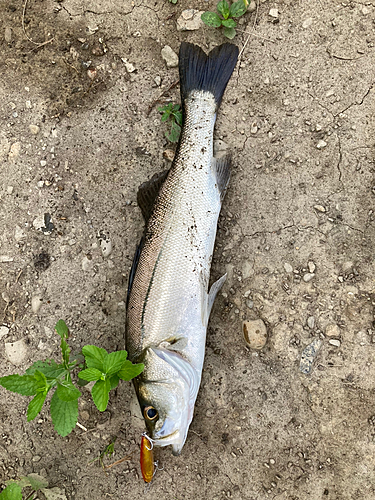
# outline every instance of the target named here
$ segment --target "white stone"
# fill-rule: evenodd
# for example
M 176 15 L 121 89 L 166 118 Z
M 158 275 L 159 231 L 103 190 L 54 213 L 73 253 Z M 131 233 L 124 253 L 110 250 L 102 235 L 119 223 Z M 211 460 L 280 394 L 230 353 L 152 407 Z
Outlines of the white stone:
M 313 261 L 309 261 L 308 264 L 309 271 L 310 273 L 314 273 L 316 268 L 315 263 Z
M 9 256 L 4 255 L 0 255 L 0 263 L 4 263 L 13 262 L 14 258 Z
M 128 72 L 131 73 L 135 71 L 136 70 L 135 66 L 131 63 L 125 58 L 122 58 L 122 62 L 123 61 Z
M 19 365 L 23 362 L 27 355 L 27 348 L 24 340 L 22 339 L 12 343 L 5 343 L 5 353 L 8 359 L 11 363 L 15 365 Z
M 302 27 L 305 29 L 309 28 L 312 24 L 313 20 L 313 18 L 308 18 L 304 20 L 302 24 Z
M 362 9 L 362 14 L 364 15 L 368 15 L 370 13 L 370 9 L 368 7 L 364 6 Z
M 47 165 L 47 161 L 45 160 L 41 160 L 40 163 L 41 166 L 43 167 Z
M 293 271 L 293 267 L 288 263 L 284 263 L 284 268 L 287 273 L 291 273 Z
M 82 260 L 82 270 L 85 271 L 89 271 L 93 266 L 92 260 L 88 259 L 86 255 Z
M 277 8 L 271 8 L 269 12 L 269 15 L 274 18 L 278 18 L 279 16 L 279 12 Z
M 40 295 L 36 295 L 32 297 L 31 301 L 31 305 L 32 311 L 36 314 L 38 313 L 41 307 L 43 301 Z
M 11 145 L 10 150 L 8 154 L 8 157 L 10 161 L 13 161 L 17 159 L 20 153 L 21 148 L 21 144 L 20 142 L 16 142 Z
M 179 62 L 177 54 L 174 52 L 170 46 L 166 45 L 161 51 L 162 58 L 164 59 L 168 68 L 177 67 Z
M 31 109 L 32 107 L 31 101 L 29 100 L 28 99 L 25 103 L 25 105 L 27 109 Z
M 14 190 L 14 187 L 12 186 L 8 186 L 7 188 L 7 192 L 10 196 L 13 192 Z
M 112 244 L 110 239 L 106 240 L 104 240 L 104 239 L 100 241 L 101 252 L 102 252 L 103 257 L 108 257 L 112 252 Z
M 303 281 L 307 283 L 308 282 L 312 280 L 314 278 L 315 274 L 313 273 L 306 273 L 303 277 Z
M 180 17 L 177 20 L 177 29 L 180 31 L 190 31 L 197 30 L 202 27 L 204 23 L 201 19 L 201 15 L 205 12 L 194 9 L 187 9 L 182 12 Z
M 9 331 L 9 328 L 7 326 L 3 325 L 4 326 L 0 326 L 0 340 L 4 337 L 8 335 Z
M 330 339 L 329 341 L 329 345 L 330 344 L 336 347 L 340 347 L 341 343 L 340 340 L 334 339 Z
M 12 39 L 12 29 L 10 27 L 6 27 L 4 33 L 4 38 L 7 43 L 10 43 Z
M 326 211 L 326 210 L 323 206 L 319 205 L 315 205 L 314 208 L 316 210 L 322 213 L 325 213 Z
M 37 135 L 39 133 L 40 129 L 40 127 L 36 125 L 32 124 L 30 124 L 29 127 L 30 132 L 34 135 Z
M 329 337 L 339 337 L 340 335 L 340 328 L 335 324 L 329 324 L 328 326 L 327 324 L 325 331 L 325 335 Z
M 323 140 L 319 140 L 316 146 L 318 150 L 319 149 L 322 149 L 326 147 L 327 145 L 327 143 Z

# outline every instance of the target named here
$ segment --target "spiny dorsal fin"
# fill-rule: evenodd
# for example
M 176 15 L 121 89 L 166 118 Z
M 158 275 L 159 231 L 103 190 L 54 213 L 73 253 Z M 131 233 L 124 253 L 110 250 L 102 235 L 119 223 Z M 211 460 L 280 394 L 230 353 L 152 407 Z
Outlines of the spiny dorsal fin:
M 137 196 L 137 201 L 146 222 L 147 222 L 151 214 L 154 204 L 156 198 L 159 192 L 161 187 L 165 180 L 170 170 L 166 170 L 159 173 L 154 174 L 151 179 L 145 182 L 139 186 Z

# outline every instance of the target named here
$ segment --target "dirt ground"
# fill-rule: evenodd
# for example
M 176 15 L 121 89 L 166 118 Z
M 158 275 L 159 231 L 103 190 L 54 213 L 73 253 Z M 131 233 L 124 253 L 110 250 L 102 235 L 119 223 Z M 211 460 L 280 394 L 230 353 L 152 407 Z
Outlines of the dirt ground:
M 375 498 L 375 327 L 374 322 L 375 170 L 374 163 L 375 99 L 374 84 L 375 4 L 367 1 L 280 0 L 260 2 L 257 11 L 246 14 L 234 41 L 241 49 L 252 32 L 225 94 L 215 134 L 233 151 L 233 174 L 220 219 L 211 280 L 227 272 L 229 277 L 213 308 L 208 333 L 205 365 L 195 415 L 182 455 L 174 458 L 169 448 L 158 451 L 160 469 L 146 492 L 138 466 L 140 437 L 144 429 L 131 383 L 123 382 L 113 395 L 108 410 L 99 415 L 86 388 L 80 401 L 79 422 L 91 432 L 77 428 L 65 439 L 54 432 L 47 406 L 31 424 L 26 422 L 27 399 L 1 389 L 0 482 L 32 472 L 40 473 L 72 499 L 137 498 L 147 494 L 159 499 L 340 500 Z M 76 351 L 89 342 L 110 350 L 124 348 L 125 300 L 128 276 L 135 248 L 144 228 L 136 197 L 137 187 L 156 172 L 170 167 L 162 152 L 170 147 L 154 101 L 178 79 L 178 68 L 167 68 L 160 51 L 167 44 L 177 53 L 182 40 L 193 42 L 208 50 L 226 40 L 220 31 L 203 27 L 196 31 L 177 31 L 176 20 L 184 9 L 213 10 L 216 2 L 195 0 L 190 2 L 107 0 L 29 0 L 22 25 L 23 1 L 0 0 L 0 325 L 0 376 L 23 372 L 33 361 L 60 356 L 54 325 L 62 317 L 71 328 L 70 346 Z M 261 318 L 267 326 L 268 340 L 262 351 L 249 350 L 243 339 L 241 321 Z M 132 456 L 106 473 L 93 461 L 116 435 L 115 453 L 106 463 Z M 323 341 L 309 375 L 300 371 L 301 352 L 315 339 Z M 164 95 L 161 102 L 180 101 L 177 85 Z M 107 257 L 100 251 L 103 238 L 111 241 L 112 251 Z M 4 345 L 17 341 L 15 354 L 9 353 Z M 277 18 L 268 14 L 278 8 Z

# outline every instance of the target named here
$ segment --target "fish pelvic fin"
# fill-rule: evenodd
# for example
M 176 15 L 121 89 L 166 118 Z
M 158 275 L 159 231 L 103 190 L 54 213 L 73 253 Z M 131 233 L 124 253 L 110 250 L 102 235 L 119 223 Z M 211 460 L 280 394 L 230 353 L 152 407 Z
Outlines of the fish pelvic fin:
M 224 199 L 229 182 L 230 177 L 231 153 L 219 158 L 212 157 L 212 168 L 215 175 L 216 180 L 216 184 L 220 194 L 221 202 Z
M 183 42 L 180 47 L 179 56 L 179 66 L 181 97 L 183 103 L 192 91 L 207 91 L 213 93 L 218 109 L 228 82 L 236 65 L 239 51 L 237 46 L 229 43 L 225 43 L 216 47 L 207 55 L 199 46 L 189 43 Z

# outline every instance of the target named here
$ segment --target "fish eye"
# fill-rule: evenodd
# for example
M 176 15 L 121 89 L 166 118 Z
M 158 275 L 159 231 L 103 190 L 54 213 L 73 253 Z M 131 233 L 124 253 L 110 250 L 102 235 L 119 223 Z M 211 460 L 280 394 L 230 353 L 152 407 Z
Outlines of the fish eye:
M 149 420 L 147 421 L 152 421 L 156 420 L 158 416 L 158 412 L 154 407 L 150 406 L 144 408 L 143 412 L 145 419 Z

